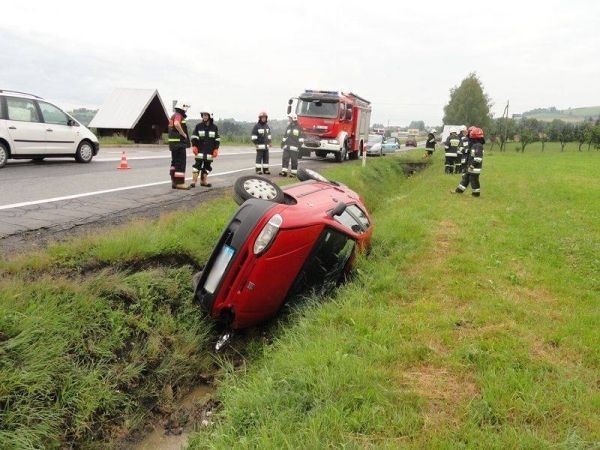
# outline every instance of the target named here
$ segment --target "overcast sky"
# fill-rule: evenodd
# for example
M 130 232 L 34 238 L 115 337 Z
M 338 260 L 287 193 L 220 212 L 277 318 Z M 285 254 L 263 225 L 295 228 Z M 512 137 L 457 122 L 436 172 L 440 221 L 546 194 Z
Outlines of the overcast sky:
M 512 113 L 549 105 L 559 108 L 600 105 L 600 0 L 498 1 L 424 1 L 404 2 L 378 1 L 220 1 L 142 2 L 113 1 L 91 2 L 55 1 L 3 2 L 0 23 L 0 88 L 23 90 L 54 100 L 64 107 L 99 107 L 114 87 L 157 88 L 167 106 L 174 97 L 192 102 L 192 117 L 205 105 L 211 106 L 217 117 L 254 120 L 259 110 L 267 109 L 272 117 L 284 118 L 288 99 L 306 89 L 350 90 L 373 102 L 372 122 L 406 125 L 412 120 L 423 120 L 430 125 L 442 124 L 443 108 L 449 98 L 449 89 L 475 70 L 494 104 L 493 113 L 499 116 L 509 98 Z

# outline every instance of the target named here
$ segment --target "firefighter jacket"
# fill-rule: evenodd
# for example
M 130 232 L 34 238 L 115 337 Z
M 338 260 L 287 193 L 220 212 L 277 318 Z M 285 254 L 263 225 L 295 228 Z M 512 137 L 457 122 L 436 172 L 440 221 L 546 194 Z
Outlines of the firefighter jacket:
M 448 157 L 456 157 L 457 155 L 460 144 L 460 138 L 455 134 L 451 134 L 447 139 L 445 143 L 445 156 Z
M 434 150 L 435 148 L 436 141 L 435 136 L 432 136 L 427 139 L 425 147 L 426 149 L 430 149 Z
M 180 144 L 184 144 L 187 148 L 189 145 L 189 135 L 186 123 L 186 113 L 178 109 L 171 117 L 169 121 L 168 128 L 168 140 L 169 146 Z M 180 122 L 181 126 L 187 137 L 182 136 L 179 132 L 175 127 L 175 122 Z
M 459 154 L 463 155 L 467 155 L 469 148 L 469 140 L 468 136 L 461 136 L 460 139 L 459 150 Z
M 302 131 L 297 121 L 295 121 L 290 123 L 287 127 L 281 144 L 281 148 L 294 151 L 298 151 L 304 142 Z
M 259 121 L 253 128 L 251 138 L 257 150 L 266 150 L 271 143 L 272 136 L 270 127 L 268 123 L 263 123 Z
M 483 159 L 483 154 L 484 152 L 482 143 L 477 142 L 472 145 L 468 153 L 467 163 L 468 169 L 467 168 L 468 173 L 475 174 L 480 174 L 482 169 Z
M 207 124 L 203 121 L 197 124 L 191 137 L 192 141 L 192 145 L 198 148 L 199 152 L 196 158 L 208 159 L 212 159 L 213 151 L 218 149 L 220 145 L 220 138 L 218 128 L 214 123 L 212 119 L 210 119 Z

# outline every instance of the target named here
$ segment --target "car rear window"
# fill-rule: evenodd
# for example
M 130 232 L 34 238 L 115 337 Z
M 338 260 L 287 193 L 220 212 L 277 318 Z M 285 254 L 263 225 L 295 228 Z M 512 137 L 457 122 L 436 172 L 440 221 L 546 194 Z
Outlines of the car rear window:
M 11 120 L 27 122 L 40 122 L 40 118 L 34 101 L 28 99 L 12 97 L 6 97 L 7 110 L 8 114 L 8 119 Z
M 369 228 L 370 224 L 369 220 L 366 214 L 361 208 L 356 205 L 348 205 L 347 210 L 354 216 L 355 216 L 364 227 L 365 228 Z

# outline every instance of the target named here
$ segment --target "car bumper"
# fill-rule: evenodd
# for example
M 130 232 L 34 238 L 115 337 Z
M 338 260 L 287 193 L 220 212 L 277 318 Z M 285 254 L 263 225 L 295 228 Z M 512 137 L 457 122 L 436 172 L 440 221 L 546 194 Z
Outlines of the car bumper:
M 312 141 L 304 144 L 301 150 L 310 151 L 320 151 L 337 152 L 341 152 L 341 144 L 337 143 L 330 143 L 326 140 L 322 140 L 318 141 Z

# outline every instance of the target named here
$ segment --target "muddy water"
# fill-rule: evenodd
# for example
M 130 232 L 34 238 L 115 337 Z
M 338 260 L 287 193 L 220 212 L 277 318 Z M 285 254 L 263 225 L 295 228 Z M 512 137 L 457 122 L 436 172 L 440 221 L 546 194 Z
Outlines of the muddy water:
M 195 430 L 194 426 L 198 427 L 202 426 L 202 423 L 196 423 L 194 416 L 197 411 L 202 409 L 202 406 L 214 396 L 215 391 L 214 387 L 207 385 L 200 385 L 181 400 L 176 406 L 178 411 L 187 413 L 191 417 L 186 427 L 175 429 L 165 429 L 165 425 L 155 424 L 154 429 L 139 442 L 130 446 L 128 450 L 179 450 L 184 449 L 191 433 Z

